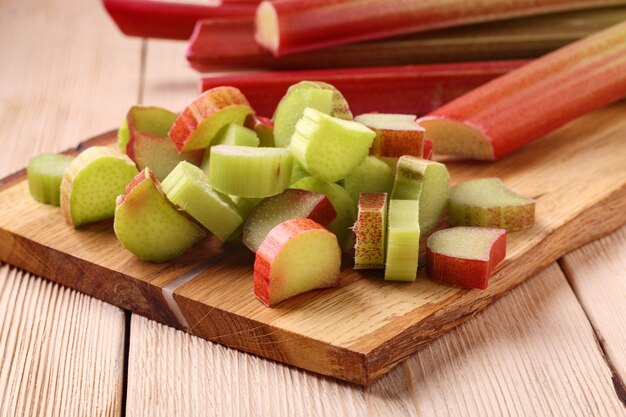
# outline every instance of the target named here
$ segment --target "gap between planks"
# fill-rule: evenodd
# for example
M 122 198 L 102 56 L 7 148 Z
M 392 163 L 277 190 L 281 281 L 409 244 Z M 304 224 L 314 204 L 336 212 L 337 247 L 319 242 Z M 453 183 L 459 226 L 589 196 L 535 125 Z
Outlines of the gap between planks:
M 558 263 L 590 323 L 593 329 L 598 346 L 601 351 L 606 362 L 613 374 L 613 382 L 616 393 L 626 408 L 626 329 L 623 325 L 623 319 L 624 313 L 623 306 L 626 301 L 626 236 L 626 226 L 614 233 L 571 252 L 560 259 Z

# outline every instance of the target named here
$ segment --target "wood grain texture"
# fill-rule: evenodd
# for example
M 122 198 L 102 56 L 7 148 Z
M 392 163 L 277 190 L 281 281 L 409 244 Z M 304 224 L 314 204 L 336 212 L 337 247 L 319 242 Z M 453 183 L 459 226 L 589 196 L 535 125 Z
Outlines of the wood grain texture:
M 61 416 L 120 416 L 122 411 L 122 391 L 123 387 L 125 322 L 124 313 L 117 308 L 3 264 L 0 268 L 0 371 L 0 416 L 29 416 L 34 415 Z
M 135 315 L 131 321 L 128 393 L 126 413 L 127 417 L 165 416 L 358 416 L 625 416 L 626 410 L 614 393 L 610 370 L 596 344 L 593 331 L 565 278 L 555 263 L 497 302 L 490 308 L 435 341 L 367 388 L 323 377 L 242 353 L 189 335 Z
M 76 145 L 80 140 L 116 126 L 123 117 L 127 108 L 136 102 L 140 72 L 140 40 L 123 39 L 100 5 L 90 2 L 50 0 L 43 3 L 33 0 L 3 0 L 0 9 L 0 50 L 3 62 L 0 80 L 0 126 L 2 130 L 0 165 L 4 177 L 9 171 L 9 165 L 14 170 L 24 167 L 31 156 L 44 151 L 58 151 Z
M 43 2 L 32 0 L 2 0 L 0 7 L 0 53 L 2 57 L 0 85 L 0 178 L 24 167 L 29 158 L 40 152 L 63 149 L 118 123 L 128 106 L 136 101 L 139 83 L 140 41 L 128 41 L 118 34 L 102 8 L 93 2 L 51 0 Z M 120 309 L 3 264 L 0 268 L 0 416 L 120 416 L 122 412 L 125 318 Z
M 365 384 L 382 375 L 425 343 L 444 333 L 567 252 L 624 224 L 626 218 L 610 214 L 626 210 L 626 168 L 620 154 L 613 151 L 621 146 L 620 130 L 626 128 L 626 105 L 622 103 L 589 115 L 538 141 L 506 159 L 493 163 L 449 162 L 448 166 L 454 183 L 473 178 L 497 176 L 517 192 L 537 199 L 536 225 L 525 231 L 509 234 L 508 255 L 485 291 L 466 291 L 432 282 L 423 276 L 412 284 L 382 282 L 379 273 L 359 272 L 347 267 L 343 270 L 339 288 L 329 291 L 316 291 L 293 298 L 271 309 L 262 306 L 252 295 L 252 256 L 239 245 L 174 292 L 174 297 L 193 334 L 258 355 L 350 381 Z M 164 301 L 161 288 L 225 250 L 215 238 L 206 240 L 178 260 L 160 265 L 143 262 L 124 251 L 112 232 L 110 222 L 89 225 L 77 231 L 63 222 L 57 209 L 34 202 L 27 194 L 25 183 L 20 183 L 0 193 L 0 258 L 66 285 L 164 323 L 180 327 L 180 323 Z M 588 182 L 588 177 L 598 178 L 601 184 Z
M 614 365 L 616 384 L 621 384 L 623 390 L 626 382 L 626 332 L 624 306 L 626 302 L 626 228 L 622 228 L 617 232 L 572 252 L 561 259 L 560 263 L 575 293 L 587 314 L 598 336 L 601 345 L 609 360 Z M 626 389 L 621 394 L 626 405 Z M 615 216 L 625 216 L 624 212 L 615 212 Z

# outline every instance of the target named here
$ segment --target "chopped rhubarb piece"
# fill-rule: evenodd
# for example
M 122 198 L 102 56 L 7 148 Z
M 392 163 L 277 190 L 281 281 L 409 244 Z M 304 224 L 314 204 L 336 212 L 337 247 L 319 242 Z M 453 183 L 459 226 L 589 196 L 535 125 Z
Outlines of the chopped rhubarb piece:
M 256 252 L 268 233 L 277 225 L 287 220 L 297 218 L 308 218 L 325 227 L 336 218 L 336 212 L 327 196 L 321 193 L 298 189 L 288 189 L 280 194 L 263 199 L 250 213 L 243 230 L 243 242 L 252 252 Z
M 399 200 L 391 199 L 389 203 L 388 216 L 387 248 L 385 266 L 385 280 L 404 281 L 413 281 L 416 279 L 418 264 L 420 236 L 419 217 L 419 209 L 418 202 L 413 200 Z
M 453 226 L 470 226 L 500 228 L 512 231 L 524 229 L 532 226 L 535 221 L 535 200 L 521 196 L 507 188 L 499 178 L 484 178 L 464 182 L 453 187 L 450 191 L 448 211 L 448 221 Z
M 449 154 L 484 160 L 498 159 L 584 114 L 618 100 L 626 95 L 626 21 L 551 53 L 481 87 L 432 112 L 420 120 L 428 136 L 433 139 L 436 154 Z
M 241 90 L 258 114 L 272 114 L 288 87 L 303 80 L 318 80 L 331 84 L 343 93 L 353 113 L 358 114 L 376 111 L 387 113 L 425 114 L 447 102 L 489 81 L 523 65 L 528 61 L 502 61 L 490 62 L 440 64 L 325 70 L 277 72 L 264 72 L 218 76 L 202 77 L 202 91 L 225 85 L 233 86 Z
M 506 230 L 498 229 L 467 227 L 457 227 L 438 231 L 432 234 L 427 241 L 427 274 L 434 279 L 446 283 L 460 286 L 464 288 L 472 288 L 483 289 L 487 288 L 488 280 L 496 266 L 506 257 Z
M 404 155 L 410 155 L 420 157 L 423 155 L 424 140 L 424 130 L 416 121 L 417 117 L 414 115 L 398 114 L 376 113 L 358 115 L 355 120 L 374 131 L 376 134 L 373 144 L 369 151 L 370 155 L 374 155 L 384 157 L 400 157 Z
M 206 91 L 185 108 L 178 116 L 170 129 L 169 134 L 179 151 L 184 151 L 207 148 L 220 130 L 229 123 L 243 124 L 247 116 L 254 113 L 244 95 L 236 88 L 225 86 L 221 86 Z
M 356 235 L 355 254 L 355 262 L 354 269 L 383 269 L 385 264 L 386 231 L 387 223 L 387 193 L 361 193 L 358 206 L 358 217 L 353 229 Z
M 394 36 L 471 23 L 501 20 L 514 17 L 545 14 L 553 12 L 590 8 L 596 6 L 620 4 L 618 1 L 578 0 L 545 0 L 541 2 L 530 0 L 520 0 L 513 2 L 504 2 L 492 1 L 478 5 L 474 2 L 466 0 L 452 0 L 444 3 L 439 0 L 406 1 L 402 0 L 274 0 L 261 2 L 256 12 L 256 31 L 255 36 L 258 42 L 277 56 L 367 40 L 386 38 Z
M 254 292 L 259 301 L 268 306 L 272 306 L 290 297 L 315 289 L 334 287 L 338 284 L 341 262 L 341 252 L 335 236 L 320 225 L 309 219 L 292 219 L 279 224 L 271 230 L 257 251 L 254 266 Z

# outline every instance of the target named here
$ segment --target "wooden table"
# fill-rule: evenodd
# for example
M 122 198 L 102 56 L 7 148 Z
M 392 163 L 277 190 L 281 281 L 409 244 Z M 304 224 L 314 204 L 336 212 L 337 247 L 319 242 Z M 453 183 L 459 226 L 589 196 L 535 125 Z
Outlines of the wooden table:
M 0 265 L 0 416 L 52 415 L 57 416 L 289 416 L 431 416 L 507 415 L 626 416 L 626 312 L 626 227 L 617 232 L 567 255 L 475 317 L 439 339 L 366 389 L 281 365 L 198 339 L 38 278 L 6 264 Z M 0 177 L 23 167 L 31 156 L 43 151 L 58 151 L 117 125 L 130 105 L 140 103 L 179 109 L 197 94 L 197 75 L 186 66 L 183 43 L 129 39 L 119 33 L 98 2 L 71 0 L 0 0 L 0 144 Z

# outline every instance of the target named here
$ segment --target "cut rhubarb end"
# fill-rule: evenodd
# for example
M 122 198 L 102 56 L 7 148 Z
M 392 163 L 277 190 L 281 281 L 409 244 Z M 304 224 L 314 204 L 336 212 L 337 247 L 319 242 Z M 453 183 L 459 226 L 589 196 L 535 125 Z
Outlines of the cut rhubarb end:
M 125 192 L 117 198 L 115 211 L 114 230 L 117 237 L 124 247 L 141 259 L 159 263 L 173 259 L 181 255 L 198 241 L 204 237 L 205 233 L 203 229 L 177 210 L 173 204 L 166 197 L 157 180 L 148 167 L 135 176 L 127 186 Z
M 320 225 L 309 219 L 292 219 L 278 225 L 271 230 L 257 251 L 254 266 L 254 294 L 265 305 L 272 306 L 290 297 L 315 289 L 334 287 L 338 284 L 341 262 L 341 252 L 335 236 Z
M 278 18 L 276 10 L 270 1 L 263 1 L 258 7 L 256 12 L 255 23 L 256 27 L 255 36 L 256 41 L 262 46 L 270 51 L 274 51 L 277 50 L 280 42 L 278 24 Z
M 534 200 L 522 196 L 509 189 L 497 178 L 485 178 L 461 183 L 451 189 L 448 210 L 448 221 L 453 226 L 468 226 L 500 228 L 512 231 L 524 229 L 532 226 L 535 221 L 535 204 Z
M 60 206 L 60 188 L 64 172 L 67 167 L 74 158 L 68 155 L 49 153 L 44 153 L 32 158 L 29 162 L 27 168 L 27 175 L 30 194 L 35 200 L 45 204 Z
M 68 165 L 64 172 L 60 188 L 60 206 L 67 223 L 77 227 L 113 217 L 115 209 L 116 197 L 123 193 L 125 187 L 137 173 L 137 169 L 133 161 L 127 156 L 112 148 L 99 146 L 94 146 L 83 151 Z
M 446 122 L 443 127 L 437 127 L 435 122 L 424 121 L 423 125 L 434 140 L 435 152 L 485 159 L 498 159 L 555 130 L 578 117 L 623 98 L 626 94 L 626 23 L 623 22 L 539 58 L 460 97 L 432 112 L 424 120 L 443 118 L 458 121 L 472 129 L 465 128 Z M 477 137 L 488 143 L 483 147 Z
M 442 117 L 427 116 L 422 118 L 418 119 L 418 123 L 426 130 L 426 134 L 432 141 L 432 148 L 434 152 L 440 155 L 456 155 L 481 160 L 495 160 L 494 150 L 489 139 L 477 128 L 473 127 L 468 124 Z
M 281 194 L 263 199 L 250 214 L 243 229 L 243 244 L 255 253 L 270 231 L 279 224 L 285 221 L 296 218 L 308 218 L 323 226 L 330 224 L 336 218 L 336 212 L 328 198 L 324 194 L 300 189 L 287 189 Z
M 495 268 L 506 256 L 506 231 L 502 229 L 497 229 L 466 227 L 457 227 L 450 229 L 440 230 L 429 237 L 427 241 L 427 274 L 434 279 L 446 283 L 468 288 L 487 289 L 488 280 Z

